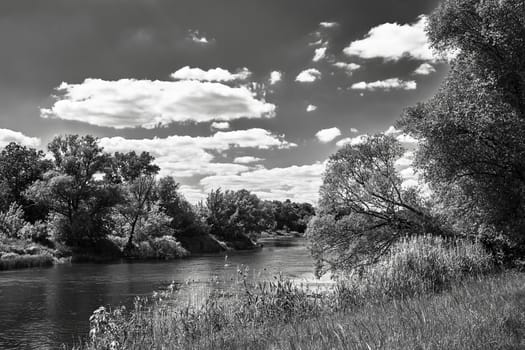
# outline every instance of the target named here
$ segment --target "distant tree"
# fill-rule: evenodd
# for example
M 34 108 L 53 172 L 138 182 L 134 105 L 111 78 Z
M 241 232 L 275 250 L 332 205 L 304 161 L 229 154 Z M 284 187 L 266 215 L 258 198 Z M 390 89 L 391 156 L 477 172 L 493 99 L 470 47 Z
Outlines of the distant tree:
M 414 190 L 402 188 L 402 181 L 395 168 L 395 162 L 403 153 L 403 147 L 391 136 L 377 135 L 368 138 L 366 142 L 355 146 L 347 145 L 330 157 L 327 166 L 320 192 L 319 211 L 314 219 L 310 222 L 307 233 L 311 243 L 312 252 L 319 264 L 335 270 L 350 269 L 359 265 L 374 262 L 380 257 L 400 238 L 408 235 L 427 234 L 444 235 L 448 233 L 441 229 Z
M 179 185 L 172 176 L 167 176 L 159 179 L 158 190 L 159 205 L 171 220 L 170 225 L 174 231 L 177 238 L 178 238 L 202 235 L 207 233 L 207 228 L 197 213 L 195 208 L 186 200 L 179 190 Z
M 23 207 L 25 219 L 31 222 L 44 219 L 47 214 L 46 206 L 40 206 L 24 197 L 23 193 L 31 184 L 37 180 L 42 179 L 44 173 L 52 167 L 52 163 L 44 158 L 44 153 L 35 149 L 20 145 L 16 143 L 12 142 L 3 149 L 0 154 L 0 211 L 4 211 L 8 210 L 14 201 Z
M 488 247 L 505 255 L 525 254 L 525 0 L 445 0 L 430 17 L 427 29 L 432 46 L 440 52 L 456 52 L 457 56 L 451 63 L 451 68 L 438 93 L 428 101 L 407 110 L 399 124 L 403 130 L 420 140 L 416 164 L 422 171 L 447 214 L 456 220 L 455 225 L 461 227 L 471 234 L 481 237 Z
M 113 206 L 122 200 L 120 188 L 116 185 L 97 179 L 95 175 L 103 172 L 107 164 L 109 157 L 98 144 L 97 139 L 89 135 L 81 137 L 77 135 L 68 135 L 64 137 L 57 137 L 47 146 L 54 158 L 54 170 L 47 172 L 42 180 L 38 180 L 30 186 L 25 193 L 28 198 L 39 203 L 45 203 L 53 213 L 60 215 L 60 239 L 69 245 L 76 246 L 92 244 L 105 236 L 109 231 L 111 223 L 109 214 Z

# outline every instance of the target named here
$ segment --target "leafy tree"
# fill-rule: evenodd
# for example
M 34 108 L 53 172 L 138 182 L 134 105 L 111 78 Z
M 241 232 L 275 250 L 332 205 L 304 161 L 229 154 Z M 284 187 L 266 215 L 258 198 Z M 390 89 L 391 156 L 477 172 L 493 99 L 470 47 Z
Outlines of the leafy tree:
M 0 211 L 8 210 L 12 203 L 15 202 L 21 205 L 23 209 L 25 218 L 31 222 L 38 220 L 44 219 L 47 214 L 46 206 L 40 206 L 23 196 L 23 192 L 35 181 L 41 179 L 44 173 L 52 167 L 51 162 L 44 159 L 44 153 L 35 149 L 20 145 L 13 142 L 4 147 L 0 155 Z
M 135 151 L 130 151 L 132 152 L 124 153 L 116 152 L 109 162 L 105 170 L 105 175 L 108 180 L 116 183 L 131 182 L 142 176 L 152 176 L 158 174 L 160 169 L 157 165 L 153 164 L 154 158 L 147 152 L 143 152 L 138 156 Z
M 456 219 L 455 225 L 461 227 L 471 234 L 480 236 L 493 251 L 506 250 L 505 255 L 519 254 L 520 247 L 525 250 L 525 151 L 525 0 L 445 0 L 431 16 L 427 30 L 433 47 L 441 52 L 455 51 L 458 55 L 451 63 L 451 69 L 437 94 L 428 101 L 407 110 L 399 124 L 404 131 L 421 140 L 416 163 L 441 202 L 441 206 L 448 214 Z
M 435 221 L 414 190 L 403 188 L 401 179 L 395 169 L 395 162 L 403 153 L 403 147 L 391 136 L 377 135 L 368 138 L 366 142 L 355 146 L 347 145 L 330 157 L 320 191 L 319 214 L 310 222 L 307 234 L 312 243 L 312 252 L 320 266 L 324 265 L 335 270 L 352 268 L 362 264 L 372 263 L 389 250 L 393 243 L 402 237 L 425 233 L 442 235 L 447 234 Z
M 67 244 L 73 246 L 90 245 L 102 238 L 109 232 L 111 224 L 109 216 L 112 207 L 121 201 L 121 193 L 118 186 L 96 179 L 95 175 L 102 172 L 107 164 L 109 157 L 97 143 L 97 139 L 89 135 L 81 137 L 77 135 L 68 135 L 64 137 L 56 137 L 48 146 L 49 151 L 53 154 L 55 169 L 46 173 L 42 180 L 38 180 L 26 190 L 26 196 L 36 202 L 45 203 L 52 212 L 60 215 L 59 232 L 63 241 Z
M 170 225 L 173 229 L 177 238 L 202 235 L 207 233 L 207 227 L 201 220 L 192 206 L 179 191 L 179 185 L 172 176 L 167 176 L 159 180 L 158 189 L 159 205 L 171 220 Z

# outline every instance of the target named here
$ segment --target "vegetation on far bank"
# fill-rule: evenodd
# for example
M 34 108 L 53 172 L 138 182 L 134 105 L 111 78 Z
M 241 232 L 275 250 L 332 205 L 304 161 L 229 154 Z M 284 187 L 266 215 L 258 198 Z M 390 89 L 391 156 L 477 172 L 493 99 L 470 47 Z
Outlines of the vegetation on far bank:
M 263 231 L 292 230 L 304 232 L 309 218 L 315 214 L 311 204 L 263 200 L 246 190 L 232 191 L 212 190 L 204 202 L 192 206 L 180 192 L 179 185 L 172 176 L 158 177 L 159 168 L 154 163 L 154 158 L 145 152 L 138 154 L 134 152 L 107 154 L 98 144 L 98 140 L 91 136 L 68 135 L 56 137 L 48 146 L 49 157 L 45 157 L 43 152 L 13 143 L 6 146 L 0 153 L 0 268 L 41 266 L 66 256 L 72 256 L 73 261 L 99 261 L 122 258 L 141 259 L 173 259 L 187 256 L 192 253 L 218 252 L 229 249 L 252 249 L 258 246 L 253 242 Z

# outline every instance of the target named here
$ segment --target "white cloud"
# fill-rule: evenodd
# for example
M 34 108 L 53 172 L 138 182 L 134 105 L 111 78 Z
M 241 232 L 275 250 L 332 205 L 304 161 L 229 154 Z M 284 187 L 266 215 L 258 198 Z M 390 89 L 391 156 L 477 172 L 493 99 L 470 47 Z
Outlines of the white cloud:
M 241 164 L 247 164 L 259 162 L 264 160 L 264 159 L 256 157 L 250 156 L 243 156 L 241 157 L 236 157 L 233 161 L 234 163 Z
M 359 130 L 355 128 L 351 128 L 350 131 L 352 133 L 358 133 L 359 131 Z
M 115 81 L 108 81 L 100 79 L 87 79 L 79 84 L 70 84 L 64 82 L 56 89 L 61 93 L 54 104 L 50 109 L 41 109 L 41 116 L 45 118 L 52 117 L 60 119 L 84 122 L 103 127 L 123 128 L 134 127 L 154 128 L 159 125 L 166 125 L 173 122 L 193 122 L 228 121 L 241 118 L 253 118 L 274 117 L 275 105 L 256 98 L 251 90 L 246 87 L 231 87 L 220 83 L 210 82 L 202 82 L 194 80 L 170 81 L 123 79 Z
M 363 135 L 359 135 L 355 137 L 350 137 L 339 140 L 336 144 L 339 147 L 346 146 L 344 145 L 350 144 L 351 146 L 355 146 L 364 143 L 368 139 L 368 135 L 364 134 Z
M 307 112 L 311 112 L 317 110 L 318 107 L 314 105 L 310 104 L 309 104 L 306 109 Z
M 188 80 L 211 81 L 216 81 L 223 82 L 239 80 L 245 80 L 249 78 L 252 74 L 247 68 L 243 68 L 239 70 L 235 73 L 231 73 L 230 71 L 220 68 L 210 69 L 207 72 L 199 68 L 193 68 L 186 66 L 182 68 L 171 74 L 171 78 L 178 80 Z
M 326 52 L 327 48 L 325 47 L 321 47 L 316 49 L 315 48 L 315 53 L 313 59 L 314 62 L 317 62 L 321 60 L 326 57 Z
M 320 26 L 323 28 L 333 28 L 338 26 L 339 24 L 336 22 L 320 22 Z
M 386 135 L 390 135 L 394 137 L 402 144 L 405 149 L 412 151 L 417 148 L 418 144 L 418 140 L 411 136 L 402 132 L 401 130 L 397 129 L 393 126 L 391 126 L 383 133 Z
M 199 44 L 208 44 L 213 40 L 210 40 L 204 36 L 197 30 L 190 30 L 188 31 L 189 39 L 192 41 Z
M 270 76 L 269 81 L 271 85 L 273 85 L 282 80 L 282 76 L 283 76 L 282 72 L 278 71 L 272 71 L 270 74 Z
M 22 145 L 34 148 L 39 147 L 41 143 L 41 139 L 36 137 L 31 137 L 27 136 L 20 132 L 9 129 L 0 128 L 0 147 L 4 147 L 10 143 L 15 142 Z
M 385 23 L 372 28 L 368 33 L 364 39 L 358 40 L 353 42 L 342 51 L 349 56 L 358 56 L 365 59 L 376 58 L 383 58 L 387 60 L 398 60 L 404 57 L 410 57 L 421 60 L 433 60 L 434 58 L 425 31 L 427 20 L 426 16 L 420 16 L 417 22 L 412 24 Z
M 353 71 L 354 71 L 360 68 L 361 66 L 358 64 L 354 63 L 338 62 L 337 62 L 333 64 L 333 65 L 338 68 L 343 69 L 345 70 L 347 74 L 351 75 Z
M 165 138 L 141 139 L 127 139 L 120 137 L 101 138 L 100 145 L 108 152 L 126 152 L 131 150 L 148 152 L 156 158 L 156 162 L 161 168 L 161 175 L 172 175 L 177 178 L 184 177 L 191 177 L 197 175 L 224 175 L 235 174 L 251 169 L 244 165 L 229 163 L 221 163 L 215 162 L 215 154 L 219 152 L 225 152 L 231 149 L 236 148 L 270 149 L 275 148 L 279 149 L 295 147 L 295 144 L 287 142 L 280 136 L 276 136 L 265 129 L 254 129 L 231 131 L 226 132 L 220 131 L 211 136 L 203 137 L 180 136 L 176 135 Z
M 321 76 L 322 76 L 320 71 L 314 68 L 310 68 L 310 69 L 303 70 L 303 71 L 299 73 L 295 80 L 299 82 L 313 82 L 321 78 Z
M 431 65 L 428 63 L 422 63 L 414 72 L 414 74 L 421 75 L 428 75 L 432 73 L 436 72 L 435 68 Z
M 341 135 L 341 132 L 339 128 L 335 127 L 332 128 L 324 129 L 323 129 L 317 132 L 315 135 L 319 141 L 323 143 L 327 143 L 332 141 L 336 138 Z
M 213 122 L 211 125 L 212 128 L 214 129 L 223 130 L 228 129 L 230 128 L 230 124 L 227 122 Z
M 206 200 L 207 194 L 203 192 L 200 188 L 198 188 L 191 186 L 185 185 L 183 185 L 179 187 L 180 191 L 189 202 L 195 204 Z
M 417 83 L 414 81 L 404 81 L 397 78 L 393 78 L 385 80 L 372 82 L 365 82 L 363 81 L 353 84 L 350 89 L 357 90 L 368 90 L 372 91 L 377 90 L 391 90 L 395 89 L 408 90 L 415 90 L 417 87 Z
M 282 168 L 267 169 L 263 168 L 249 171 L 234 175 L 212 176 L 203 178 L 200 182 L 207 192 L 218 187 L 235 190 L 247 189 L 261 198 L 271 200 L 283 200 L 288 198 L 297 202 L 307 202 L 314 203 L 317 201 L 319 188 L 322 183 L 322 176 L 325 166 L 322 162 L 309 165 L 293 166 Z

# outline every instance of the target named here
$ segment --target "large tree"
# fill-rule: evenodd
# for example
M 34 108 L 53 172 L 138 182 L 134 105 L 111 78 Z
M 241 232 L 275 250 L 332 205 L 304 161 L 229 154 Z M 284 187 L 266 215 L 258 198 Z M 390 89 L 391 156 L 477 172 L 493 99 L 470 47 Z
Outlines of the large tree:
M 445 0 L 429 18 L 428 32 L 433 48 L 443 53 L 455 52 L 457 56 L 451 62 L 451 69 L 436 95 L 428 101 L 407 110 L 399 124 L 403 130 L 420 140 L 416 163 L 451 217 L 456 217 L 455 223 L 472 234 L 482 236 L 489 247 L 495 249 L 525 248 L 525 150 L 525 0 Z
M 59 238 L 67 244 L 75 246 L 92 244 L 105 236 L 109 230 L 111 222 L 109 216 L 112 207 L 121 201 L 121 192 L 117 185 L 108 182 L 97 178 L 97 174 L 102 174 L 108 163 L 109 155 L 103 152 L 96 138 L 89 135 L 81 137 L 77 135 L 68 135 L 64 137 L 57 137 L 47 146 L 54 159 L 54 169 L 45 174 L 43 180 L 36 181 L 26 192 L 27 197 L 36 202 L 45 203 L 53 213 L 58 214 Z
M 49 170 L 52 166 L 50 161 L 45 159 L 44 152 L 12 142 L 3 149 L 0 154 L 0 211 L 6 211 L 14 201 L 23 207 L 25 218 L 33 223 L 36 220 L 45 218 L 47 211 L 45 206 L 40 206 L 23 196 L 23 192 L 34 182 L 42 178 L 44 173 Z
M 321 267 L 327 267 L 333 270 L 349 270 L 363 264 L 372 263 L 389 250 L 393 243 L 402 237 L 409 235 L 431 234 L 446 235 L 447 231 L 442 229 L 431 215 L 429 210 L 413 189 L 403 187 L 401 179 L 394 164 L 403 154 L 404 150 L 398 141 L 390 136 L 376 135 L 370 137 L 363 143 L 356 145 L 347 145 L 330 157 L 321 187 L 318 213 L 309 223 L 307 234 L 311 242 L 312 253 Z

